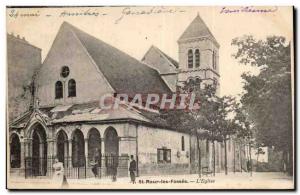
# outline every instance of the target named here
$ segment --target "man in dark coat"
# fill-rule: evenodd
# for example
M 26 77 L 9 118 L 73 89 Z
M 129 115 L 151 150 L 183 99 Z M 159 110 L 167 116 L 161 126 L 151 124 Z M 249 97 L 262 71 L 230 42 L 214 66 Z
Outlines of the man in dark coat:
M 134 185 L 136 183 L 135 178 L 136 176 L 135 175 L 136 167 L 137 165 L 135 160 L 134 159 L 133 155 L 131 155 L 131 160 L 129 168 L 130 175 L 131 181 Z
M 101 161 L 101 154 L 99 154 L 99 152 L 98 148 L 96 148 L 95 153 L 93 159 L 94 160 L 90 163 L 92 166 L 92 171 L 96 179 L 98 176 L 98 168 Z

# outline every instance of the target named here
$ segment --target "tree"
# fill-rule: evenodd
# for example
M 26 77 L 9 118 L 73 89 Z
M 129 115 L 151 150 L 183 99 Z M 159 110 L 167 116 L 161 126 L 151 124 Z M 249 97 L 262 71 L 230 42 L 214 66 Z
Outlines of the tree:
M 217 134 L 219 135 L 221 139 L 224 144 L 225 156 L 224 155 L 225 161 L 225 173 L 227 176 L 228 172 L 227 145 L 227 141 L 229 140 L 230 136 L 231 135 L 235 134 L 236 130 L 236 126 L 234 122 L 230 117 L 230 116 L 234 110 L 234 105 L 236 104 L 235 99 L 229 96 L 223 96 L 225 97 L 218 98 L 218 106 L 217 115 L 215 119 L 213 119 L 215 124 L 215 128 L 217 129 Z
M 234 110 L 235 108 L 235 115 L 233 120 L 235 124 L 236 132 L 236 137 L 241 141 L 241 145 L 247 145 L 249 150 L 248 149 L 249 154 L 248 152 L 249 159 L 247 159 L 247 170 L 250 171 L 251 177 L 252 175 L 252 165 L 251 150 L 253 143 L 253 128 L 251 128 L 251 122 L 247 119 L 249 118 L 246 111 L 244 109 L 240 104 L 236 104 Z
M 195 135 L 197 138 L 199 170 L 198 171 L 200 176 L 201 172 L 201 152 L 199 140 L 204 139 L 211 141 L 213 146 L 213 172 L 215 175 L 215 142 L 224 142 L 225 146 L 225 174 L 229 173 L 228 172 L 227 163 L 227 141 L 230 135 L 234 134 L 236 129 L 232 120 L 231 121 L 228 117 L 233 110 L 235 103 L 236 105 L 235 99 L 229 96 L 219 97 L 216 94 L 216 87 L 213 85 L 206 85 L 205 88 L 200 89 L 200 84 L 195 83 L 193 81 L 185 83 L 183 87 L 179 89 L 179 92 L 188 93 L 194 92 L 196 97 L 195 102 L 200 105 L 200 109 L 194 110 L 189 110 L 188 112 L 181 110 L 169 110 L 161 112 L 164 119 L 173 127 L 180 129 L 185 129 L 191 134 Z
M 159 118 L 161 118 L 166 121 L 169 126 L 175 129 L 179 130 L 183 130 L 191 135 L 196 136 L 197 140 L 198 162 L 198 172 L 200 178 L 201 176 L 201 156 L 200 139 L 205 139 L 207 135 L 200 130 L 206 125 L 207 121 L 208 122 L 201 111 L 203 109 L 190 110 L 186 110 L 168 109 L 166 110 L 160 110 L 160 114 Z M 194 93 L 196 98 L 195 99 L 195 103 L 200 104 L 206 95 L 205 95 L 210 90 L 200 90 L 200 84 L 196 86 L 196 83 L 192 82 L 186 82 L 183 86 L 177 89 L 177 93 L 183 93 L 187 94 Z M 189 100 L 184 103 L 188 106 Z
M 293 154 L 293 138 L 292 115 L 291 77 L 291 65 L 290 44 L 286 42 L 285 37 L 273 36 L 269 37 L 265 40 L 257 40 L 251 36 L 243 36 L 243 37 L 233 39 L 231 44 L 237 47 L 237 52 L 233 55 L 239 62 L 241 64 L 254 66 L 260 68 L 260 73 L 257 75 L 252 75 L 248 73 L 244 73 L 242 77 L 244 81 L 244 93 L 241 98 L 241 102 L 249 114 L 249 120 L 251 120 L 256 130 L 255 133 L 255 137 L 256 141 L 265 145 L 273 147 L 287 154 L 285 160 L 288 167 L 288 172 L 292 175 L 293 166 L 292 161 L 289 157 Z

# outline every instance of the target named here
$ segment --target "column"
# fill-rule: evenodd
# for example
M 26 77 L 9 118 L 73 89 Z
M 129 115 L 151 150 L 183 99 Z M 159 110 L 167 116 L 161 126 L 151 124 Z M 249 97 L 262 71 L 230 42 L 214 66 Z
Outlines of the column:
M 23 169 L 25 168 L 25 149 L 26 145 L 25 147 L 25 141 L 24 140 L 20 140 L 20 168 Z
M 69 145 L 68 150 L 69 150 L 68 154 L 68 158 L 67 156 L 68 160 L 68 167 L 72 167 L 72 139 L 69 139 L 68 141 Z
M 47 154 L 48 158 L 52 158 L 56 156 L 56 151 L 54 149 L 54 139 L 47 139 Z
M 51 168 L 53 168 L 54 158 L 56 158 L 56 152 L 54 148 L 55 142 L 55 140 L 50 138 L 48 138 L 47 141 L 47 156 L 44 157 L 47 162 L 47 175 L 50 175 L 51 177 L 53 169 Z
M 31 157 L 32 155 L 32 138 L 27 138 L 26 142 L 27 144 L 25 145 L 27 145 L 25 150 L 26 152 L 25 157 Z
M 44 147 L 47 142 L 48 141 L 39 143 L 39 174 L 42 174 L 44 177 L 45 170 L 45 166 L 44 168 L 45 162 L 44 164 L 45 160 L 47 160 L 47 154 L 45 157 L 44 153 L 44 149 L 45 151 Z M 47 146 L 48 147 L 48 143 Z M 48 150 L 48 148 L 46 149 Z M 48 151 L 46 152 L 48 153 Z
M 24 150 L 22 151 L 24 154 L 24 160 L 27 156 L 28 158 L 28 139 L 24 138 L 23 140 L 24 144 Z
M 55 139 L 53 139 L 52 148 L 53 154 L 52 152 L 53 156 L 57 156 L 57 140 Z
M 31 159 L 30 162 L 28 161 L 29 159 L 26 158 L 29 158 L 31 156 L 30 149 L 31 151 L 31 147 L 30 143 L 32 140 L 33 139 L 25 138 L 23 139 L 24 145 L 24 149 L 23 151 L 21 150 L 24 155 L 24 159 L 21 161 L 23 161 L 24 165 L 24 175 L 26 179 L 27 170 L 26 169 L 32 170 L 31 169 L 32 164 Z M 20 158 L 22 159 L 22 157 Z
M 101 138 L 101 153 L 103 157 L 105 154 L 105 139 L 103 138 Z
M 103 173 L 105 169 L 104 170 L 105 164 L 105 139 L 103 138 L 101 138 L 101 170 L 100 174 L 103 175 L 105 175 Z
M 84 150 L 85 160 L 85 164 L 87 167 L 89 163 L 88 154 L 88 138 L 85 138 L 84 141 Z
M 65 167 L 68 167 L 68 159 L 69 153 L 68 140 L 65 140 L 64 143 L 64 157 L 63 162 Z M 57 151 L 57 144 L 54 145 L 56 145 L 55 149 L 56 148 L 55 150 Z

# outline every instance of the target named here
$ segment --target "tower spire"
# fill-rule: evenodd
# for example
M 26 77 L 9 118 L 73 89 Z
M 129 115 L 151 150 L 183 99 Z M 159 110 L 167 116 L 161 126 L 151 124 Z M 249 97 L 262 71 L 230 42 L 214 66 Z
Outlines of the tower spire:
M 213 35 L 206 24 L 205 23 L 200 16 L 199 12 L 197 12 L 197 16 L 194 19 L 179 38 L 178 42 L 180 42 L 191 39 L 195 38 L 204 37 L 210 37 L 218 46 L 218 43 Z

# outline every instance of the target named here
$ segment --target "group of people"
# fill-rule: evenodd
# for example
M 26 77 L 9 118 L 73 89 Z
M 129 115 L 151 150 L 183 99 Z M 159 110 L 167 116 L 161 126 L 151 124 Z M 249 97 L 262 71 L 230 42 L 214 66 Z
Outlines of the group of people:
M 65 187 L 69 186 L 68 185 L 68 183 L 66 177 L 64 173 L 64 167 L 63 163 L 58 160 L 56 157 L 53 166 L 54 171 L 53 178 L 53 184 L 57 185 L 58 188 Z M 93 159 L 90 163 L 90 164 L 92 167 L 92 169 L 91 169 L 96 179 L 99 175 L 98 168 L 99 168 L 101 161 L 101 156 L 98 151 L 96 151 Z M 131 180 L 130 182 L 134 184 L 136 183 L 136 178 L 137 164 L 135 160 L 133 155 L 131 155 L 130 158 L 131 160 L 129 166 L 129 172 Z M 116 170 L 114 174 L 112 174 L 112 180 L 116 182 L 116 178 L 117 172 Z

